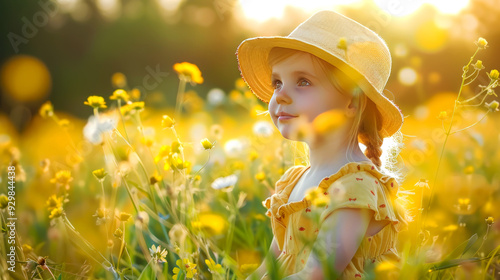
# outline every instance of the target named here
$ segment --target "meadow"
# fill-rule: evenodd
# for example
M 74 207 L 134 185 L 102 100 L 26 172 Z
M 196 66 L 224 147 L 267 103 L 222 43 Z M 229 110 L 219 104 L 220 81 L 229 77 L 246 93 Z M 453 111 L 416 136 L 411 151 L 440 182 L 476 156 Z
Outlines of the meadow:
M 143 92 L 128 83 L 125 75 L 118 72 L 111 76 L 109 96 L 88 95 L 87 100 L 66 100 L 88 109 L 87 121 L 60 111 L 49 100 L 39 108 L 39 112 L 21 139 L 6 117 L 0 119 L 0 161 L 1 179 L 0 198 L 3 238 L 0 246 L 2 279 L 244 279 L 264 261 L 272 238 L 270 223 L 261 202 L 274 193 L 274 184 L 291 165 L 305 164 L 298 148 L 280 136 L 266 114 L 266 106 L 251 93 L 242 79 L 234 80 L 234 89 L 227 93 L 214 88 L 203 98 L 197 92 L 197 85 L 204 82 L 203 75 L 195 64 L 184 62 L 172 65 L 178 79 L 177 102 L 168 108 L 157 108 L 144 101 Z M 404 147 L 396 153 L 397 166 L 403 167 L 408 175 L 401 185 L 401 195 L 414 218 L 407 231 L 402 232 L 399 239 L 400 263 L 376 263 L 365 268 L 369 279 L 500 279 L 500 245 L 498 216 L 500 173 L 498 99 L 494 89 L 498 86 L 499 72 L 479 59 L 482 50 L 489 46 L 484 38 L 476 40 L 477 51 L 464 64 L 462 78 L 456 92 L 436 94 L 423 104 L 417 104 L 414 113 L 406 117 L 402 132 Z M 12 273 L 8 256 L 13 245 L 16 258 Z M 16 218 L 15 231 L 11 230 L 9 218 Z

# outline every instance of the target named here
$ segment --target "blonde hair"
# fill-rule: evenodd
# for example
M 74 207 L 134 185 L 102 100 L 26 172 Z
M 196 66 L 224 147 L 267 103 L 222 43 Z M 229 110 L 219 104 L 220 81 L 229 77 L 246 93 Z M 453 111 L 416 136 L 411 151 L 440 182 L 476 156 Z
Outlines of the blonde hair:
M 319 67 L 321 71 L 325 73 L 332 84 L 341 94 L 347 97 L 354 97 L 353 101 L 358 108 L 354 120 L 354 124 L 348 132 L 348 147 L 345 156 L 349 156 L 357 143 L 362 142 L 366 147 L 364 154 L 368 158 L 380 169 L 382 165 L 380 158 L 383 151 L 381 147 L 383 143 L 383 139 L 379 133 L 382 126 L 382 119 L 380 114 L 375 105 L 354 82 L 344 73 L 329 63 L 313 55 L 312 56 L 314 67 Z M 270 67 L 286 59 L 300 51 L 292 49 L 277 47 L 271 49 L 268 58 L 268 62 Z

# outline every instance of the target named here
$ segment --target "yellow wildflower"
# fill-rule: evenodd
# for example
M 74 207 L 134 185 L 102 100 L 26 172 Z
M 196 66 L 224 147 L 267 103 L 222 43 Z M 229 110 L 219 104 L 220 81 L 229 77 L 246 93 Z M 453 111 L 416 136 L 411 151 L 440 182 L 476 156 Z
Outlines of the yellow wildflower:
M 211 259 L 205 259 L 205 262 L 208 267 L 209 271 L 212 273 L 217 273 L 221 274 L 224 273 L 224 269 L 222 268 L 221 264 L 216 263 L 215 261 L 210 258 Z
M 160 244 L 157 248 L 155 245 L 152 245 L 152 246 L 149 250 L 154 261 L 158 263 L 166 262 L 165 256 L 166 257 L 168 253 L 169 252 L 165 249 L 162 250 Z
M 375 269 L 375 271 L 379 272 L 391 270 L 397 268 L 392 262 L 388 261 L 384 261 L 379 263 L 378 263 Z
M 126 77 L 123 73 L 117 72 L 113 74 L 111 80 L 113 87 L 118 88 L 122 88 L 126 86 L 127 82 Z
M 3 209 L 7 207 L 8 205 L 8 198 L 5 194 L 1 194 L 3 195 L 0 195 L 0 209 Z
M 338 45 L 337 43 L 337 48 L 344 50 L 347 50 L 347 43 L 346 38 L 342 37 L 339 40 Z
M 155 171 L 155 172 L 150 178 L 150 184 L 153 185 L 157 183 L 162 181 L 162 176 L 160 175 Z
M 50 219 L 57 218 L 61 216 L 62 216 L 63 212 L 63 210 L 60 206 L 59 208 L 55 208 L 51 210 L 49 217 Z
M 102 219 L 106 217 L 106 209 L 102 208 L 98 208 L 96 211 L 96 213 L 92 216 L 94 217 L 98 217 L 96 218 Z
M 176 121 L 167 115 L 163 115 L 162 121 L 161 124 L 163 128 L 172 128 L 174 126 L 175 122 Z
M 485 105 L 488 109 L 488 110 L 493 112 L 495 111 L 499 111 L 499 102 L 495 100 L 493 100 L 493 101 L 489 103 L 485 103 Z
M 70 125 L 70 121 L 67 119 L 62 119 L 58 121 L 58 125 L 62 127 L 63 128 L 68 128 Z
M 130 102 L 130 101 L 124 105 L 120 107 L 120 111 L 123 116 L 126 116 L 131 114 L 135 114 L 135 113 L 143 110 L 145 105 L 143 101 L 137 102 Z
M 48 210 L 51 211 L 54 209 L 59 208 L 63 206 L 63 197 L 58 197 L 55 195 L 53 195 L 49 197 L 46 203 Z
M 108 173 L 103 169 L 105 168 L 100 168 L 102 169 L 99 169 L 92 171 L 92 173 L 98 181 L 104 180 L 104 179 L 107 175 Z
M 233 170 L 243 170 L 245 167 L 246 166 L 245 163 L 239 160 L 237 160 L 233 162 L 230 165 L 230 169 Z
M 175 141 L 174 140 L 171 144 L 171 149 L 172 153 L 180 153 L 180 148 L 181 150 L 182 146 L 179 142 Z
M 245 81 L 241 78 L 238 78 L 235 83 L 236 88 L 243 89 L 247 89 L 247 85 Z
M 170 159 L 170 166 L 178 170 L 186 169 L 190 167 L 191 166 L 191 162 L 187 161 L 183 161 L 181 157 L 178 156 L 178 154 L 174 154 Z
M 212 143 L 206 138 L 205 138 L 201 140 L 201 143 L 205 150 L 209 150 L 213 148 L 213 143 Z
M 22 245 L 22 249 L 24 253 L 24 254 L 28 254 L 33 251 L 33 248 L 28 244 L 24 244 Z
M 459 228 L 458 227 L 458 226 L 454 224 L 450 224 L 452 225 L 449 225 L 443 228 L 444 231 L 454 231 Z
M 258 181 L 264 181 L 266 178 L 266 174 L 264 172 L 260 172 L 256 174 L 255 177 Z
M 180 259 L 176 261 L 176 265 L 178 266 L 173 269 L 174 276 L 173 274 L 173 279 L 178 279 L 178 274 L 181 272 L 185 273 L 186 278 L 193 278 L 196 273 L 197 275 L 196 264 L 190 263 L 189 259 L 185 258 L 184 259 Z
M 470 203 L 470 199 L 468 198 L 459 198 L 458 201 L 458 205 L 456 207 L 460 210 L 469 210 L 471 206 Z
M 330 197 L 327 192 L 317 187 L 313 187 L 315 188 L 312 188 L 307 191 L 305 196 L 306 200 L 310 201 L 312 205 L 319 207 L 323 207 L 329 204 L 330 201 Z
M 128 102 L 130 98 L 128 94 L 125 90 L 121 89 L 116 89 L 110 97 L 111 100 L 121 100 L 125 102 Z
M 241 100 L 242 98 L 242 96 L 240 92 L 236 90 L 232 90 L 229 94 L 229 99 L 235 102 L 237 102 Z
M 498 80 L 500 75 L 499 71 L 495 69 L 493 69 L 493 71 L 492 69 L 488 75 L 489 76 L 491 80 Z
M 476 46 L 477 46 L 481 49 L 485 49 L 488 45 L 487 39 L 486 41 L 485 39 L 481 37 L 478 39 L 479 40 L 475 42 Z
M 121 212 L 118 217 L 119 220 L 123 222 L 124 222 L 128 221 L 131 216 L 132 215 L 125 212 Z
M 259 156 L 257 152 L 252 150 L 250 153 L 249 157 L 250 161 L 255 161 Z
M 439 116 L 437 118 L 443 121 L 448 119 L 448 116 L 446 111 L 441 111 L 439 114 Z
M 54 111 L 52 103 L 49 101 L 48 101 L 43 104 L 42 105 L 39 110 L 39 114 L 44 118 L 51 117 L 54 115 Z
M 477 71 L 478 70 L 484 69 L 484 68 L 483 64 L 481 60 L 477 60 L 475 64 L 474 63 L 474 67 Z
M 181 62 L 183 63 L 178 63 L 174 64 L 173 68 L 178 74 L 180 79 L 185 79 L 188 81 L 199 84 L 203 83 L 203 77 L 201 76 L 201 72 L 198 67 L 194 64 L 193 64 L 186 62 Z
M 61 186 L 66 186 L 66 188 L 70 188 L 69 187 L 70 182 L 74 179 L 71 176 L 71 171 L 67 170 L 60 170 L 62 171 L 58 171 L 55 175 L 54 178 L 51 179 L 50 182 Z
M 490 226 L 494 223 L 494 218 L 493 217 L 489 217 L 485 219 L 486 223 Z
M 192 221 L 191 224 L 193 229 L 198 230 L 204 231 L 210 235 L 218 235 L 222 234 L 225 230 L 227 226 L 227 221 L 221 216 L 216 214 L 208 213 L 202 213 L 198 216 L 198 220 Z
M 243 264 L 241 265 L 239 270 L 243 275 L 247 275 L 251 273 L 257 269 L 259 265 L 257 263 L 254 263 L 250 264 Z
M 123 235 L 123 231 L 119 228 L 117 228 L 113 234 L 116 238 L 120 239 Z
M 141 138 L 141 144 L 142 142 L 145 146 L 150 147 L 153 145 L 154 141 L 155 140 L 149 137 L 146 136 Z
M 157 155 L 156 155 L 154 159 L 155 163 L 157 163 L 162 159 L 168 156 L 171 152 L 171 147 L 168 145 L 162 145 L 160 148 L 160 150 Z
M 466 167 L 465 167 L 463 171 L 465 174 L 470 174 L 474 173 L 474 167 L 470 165 Z
M 107 108 L 104 98 L 100 96 L 90 96 L 86 99 L 88 100 L 83 103 L 94 108 Z

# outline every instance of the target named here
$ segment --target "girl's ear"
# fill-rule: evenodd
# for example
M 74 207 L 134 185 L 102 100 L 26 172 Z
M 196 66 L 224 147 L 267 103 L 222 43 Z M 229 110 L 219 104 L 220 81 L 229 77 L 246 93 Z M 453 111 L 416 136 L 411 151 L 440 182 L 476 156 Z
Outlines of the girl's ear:
M 358 109 L 358 99 L 354 97 L 352 97 L 349 102 L 347 106 L 344 111 L 345 111 L 345 116 L 349 118 L 354 118 Z

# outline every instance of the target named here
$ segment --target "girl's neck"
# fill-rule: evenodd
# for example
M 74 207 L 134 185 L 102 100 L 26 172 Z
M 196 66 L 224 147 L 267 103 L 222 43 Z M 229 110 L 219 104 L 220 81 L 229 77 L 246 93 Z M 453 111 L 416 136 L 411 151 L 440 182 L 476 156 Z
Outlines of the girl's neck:
M 308 173 L 321 176 L 324 174 L 331 173 L 336 171 L 349 162 L 370 161 L 362 152 L 357 141 L 353 146 L 351 151 L 347 152 L 348 144 L 347 138 L 344 132 L 340 130 L 325 136 L 315 139 L 313 143 L 307 143 L 309 148 L 310 168 Z

